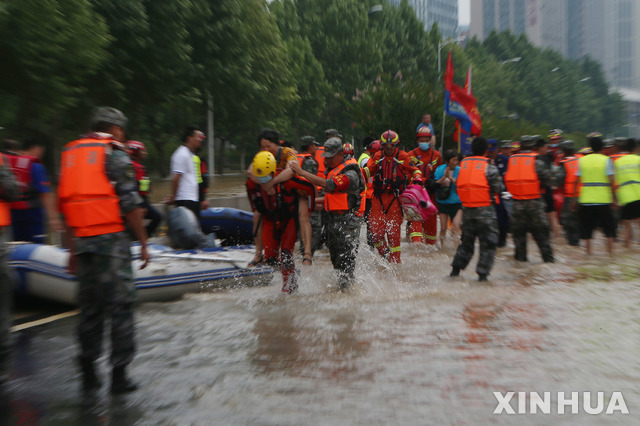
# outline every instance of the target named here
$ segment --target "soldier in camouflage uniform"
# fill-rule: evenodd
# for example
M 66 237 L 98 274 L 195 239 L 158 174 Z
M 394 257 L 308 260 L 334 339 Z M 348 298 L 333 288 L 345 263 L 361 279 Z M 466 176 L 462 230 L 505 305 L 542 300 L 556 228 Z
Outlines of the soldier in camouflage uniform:
M 137 191 L 135 170 L 123 146 L 126 117 L 117 109 L 102 107 L 97 109 L 92 121 L 92 133 L 66 145 L 62 154 L 60 182 L 58 192 L 69 235 L 75 237 L 69 241 L 69 270 L 76 273 L 79 281 L 80 320 L 78 330 L 81 351 L 79 359 L 83 375 L 83 391 L 88 392 L 96 390 L 101 386 L 93 364 L 102 354 L 104 321 L 107 316 L 111 321 L 111 363 L 113 367 L 111 387 L 112 394 L 134 391 L 138 387 L 126 376 L 125 369 L 134 357 L 134 322 L 133 311 L 135 295 L 130 248 L 130 238 L 124 226 L 124 221 L 140 242 L 140 257 L 145 267 L 149 259 L 146 246 L 146 233 L 143 226 L 143 201 Z M 95 181 L 94 187 L 111 183 L 112 189 L 108 190 L 119 198 L 119 208 L 115 207 L 101 223 L 88 226 L 77 222 L 77 198 L 88 198 L 74 182 L 80 178 Z M 95 167 L 98 172 L 106 175 L 96 177 L 80 175 L 89 167 Z M 105 208 L 103 198 L 91 202 L 99 208 Z M 104 163 L 96 165 L 96 156 L 104 155 Z
M 327 244 L 334 269 L 338 272 L 338 282 L 340 290 L 347 290 L 354 280 L 355 263 L 359 242 L 361 219 L 358 215 L 358 211 L 361 205 L 360 195 L 365 188 L 363 176 L 356 161 L 352 159 L 345 161 L 342 143 L 339 138 L 330 138 L 324 143 L 325 151 L 323 156 L 326 160 L 328 178 L 324 179 L 301 169 L 297 164 L 289 163 L 296 173 L 307 179 L 315 185 L 325 188 L 324 208 L 327 219 Z
M 497 167 L 493 165 L 487 157 L 488 143 L 484 138 L 475 138 L 472 143 L 472 150 L 473 156 L 465 158 L 460 165 L 460 170 L 456 184 L 458 193 L 463 205 L 462 232 L 461 243 L 451 264 L 452 268 L 450 276 L 458 276 L 461 270 L 467 266 L 474 253 L 475 238 L 478 238 L 480 246 L 480 254 L 476 270 L 479 281 L 486 281 L 493 264 L 499 235 L 496 209 L 494 204 L 495 196 L 502 191 L 502 182 Z
M 527 233 L 531 233 L 539 248 L 544 262 L 554 262 L 553 251 L 550 242 L 550 226 L 545 211 L 546 204 L 542 198 L 541 188 L 550 185 L 550 177 L 543 159 L 532 151 L 536 144 L 537 137 L 531 136 L 521 136 L 521 152 L 510 157 L 507 171 L 504 178 L 507 189 L 513 196 L 513 209 L 511 219 L 511 232 L 515 247 L 515 259 L 519 261 L 527 261 Z
M 7 379 L 9 372 L 9 364 L 11 351 L 10 332 L 11 319 L 10 314 L 12 295 L 12 285 L 10 278 L 7 261 L 7 242 L 9 238 L 10 226 L 10 211 L 8 202 L 14 200 L 19 194 L 19 188 L 14 176 L 7 165 L 9 161 L 0 153 L 0 209 L 4 209 L 0 214 L 1 216 L 4 212 L 4 224 L 0 224 L 0 385 Z
M 580 238 L 578 213 L 572 207 L 574 202 L 577 202 L 577 193 L 575 193 L 575 183 L 577 179 L 577 171 L 579 158 L 575 156 L 573 141 L 568 140 L 561 142 L 560 147 L 564 154 L 563 158 L 560 162 L 560 166 L 557 178 L 558 180 L 557 187 L 563 188 L 564 198 L 560 219 L 561 225 L 563 226 L 568 244 L 578 247 Z

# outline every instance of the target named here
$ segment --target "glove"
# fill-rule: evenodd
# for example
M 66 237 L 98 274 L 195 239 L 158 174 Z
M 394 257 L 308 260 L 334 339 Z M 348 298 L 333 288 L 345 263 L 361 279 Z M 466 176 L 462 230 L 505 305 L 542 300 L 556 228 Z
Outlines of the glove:
M 512 194 L 506 191 L 505 191 L 501 193 L 501 195 L 502 199 L 507 200 L 511 199 L 512 198 Z

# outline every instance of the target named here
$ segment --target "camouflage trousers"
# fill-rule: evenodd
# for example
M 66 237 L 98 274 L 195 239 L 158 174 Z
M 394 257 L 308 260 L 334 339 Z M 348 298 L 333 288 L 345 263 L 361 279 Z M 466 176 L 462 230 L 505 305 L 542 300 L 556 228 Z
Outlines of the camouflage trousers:
M 326 234 L 325 223 L 326 225 L 325 213 L 322 211 L 315 211 L 310 214 L 310 222 L 312 230 L 312 236 L 311 245 L 312 253 L 322 248 L 322 246 L 326 239 Z
M 6 240 L 7 242 L 6 232 L 8 232 L 8 227 L 0 229 L 0 383 L 8 376 L 11 357 L 11 338 L 10 334 L 11 318 L 12 284 L 10 277 L 9 269 L 7 263 L 7 249 Z
M 541 253 L 542 258 L 544 262 L 554 262 L 553 252 L 550 241 L 550 226 L 545 211 L 545 202 L 540 198 L 528 200 L 513 200 L 513 211 L 510 224 L 512 236 L 515 246 L 515 259 L 521 261 L 527 261 L 527 233 L 531 233 Z
M 560 218 L 560 222 L 564 229 L 566 238 L 568 243 L 575 246 L 579 245 L 580 236 L 579 227 L 579 220 L 577 210 L 575 212 L 571 208 L 572 201 L 577 201 L 577 197 L 565 197 L 562 208 Z
M 476 270 L 479 275 L 488 275 L 494 262 L 495 254 L 499 236 L 498 225 L 496 211 L 494 206 L 471 208 L 463 207 L 461 243 L 457 250 L 451 266 L 462 269 L 466 268 L 474 253 L 475 240 L 478 239 L 479 243 L 480 254 Z
M 110 318 L 111 326 L 111 354 L 110 361 L 113 367 L 119 367 L 126 366 L 132 361 L 135 347 L 134 342 L 134 318 L 133 311 L 135 300 L 135 290 L 128 239 L 120 239 L 114 243 L 123 246 L 114 248 L 118 253 L 118 257 L 95 253 L 81 253 L 77 255 L 77 274 L 79 282 L 79 291 L 80 319 L 78 330 L 79 340 L 81 349 L 80 360 L 94 361 L 99 358 L 102 352 L 104 327 L 106 317 Z
M 327 246 L 329 250 L 332 264 L 338 275 L 338 284 L 341 289 L 346 289 L 353 283 L 355 276 L 356 257 L 359 245 L 359 239 L 361 219 L 352 212 L 342 214 L 332 213 L 326 213 L 327 221 Z

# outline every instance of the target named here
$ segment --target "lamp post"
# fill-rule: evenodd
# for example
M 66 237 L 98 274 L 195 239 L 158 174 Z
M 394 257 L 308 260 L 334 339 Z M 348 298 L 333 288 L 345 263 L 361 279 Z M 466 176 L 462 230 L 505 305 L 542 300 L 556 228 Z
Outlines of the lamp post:
M 213 180 L 215 167 L 214 162 L 214 120 L 213 101 L 213 97 L 209 91 L 207 98 L 207 125 L 208 147 L 208 166 L 207 170 L 208 174 L 208 182 L 209 188 L 213 188 Z

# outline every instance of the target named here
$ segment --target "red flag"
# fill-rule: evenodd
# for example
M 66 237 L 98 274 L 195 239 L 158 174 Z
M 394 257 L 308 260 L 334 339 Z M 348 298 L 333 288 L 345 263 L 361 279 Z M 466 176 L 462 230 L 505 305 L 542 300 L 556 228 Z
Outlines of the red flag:
M 468 112 L 469 117 L 472 123 L 472 127 L 469 133 L 476 135 L 481 135 L 482 129 L 482 123 L 478 108 L 475 102 L 471 108 Z M 471 81 L 472 71 L 471 65 L 468 70 L 467 77 L 465 84 L 465 88 L 468 94 L 472 95 Z
M 451 54 L 451 50 L 450 49 L 448 56 L 445 73 L 443 78 L 445 91 L 450 91 L 453 83 L 454 70 L 453 67 Z

